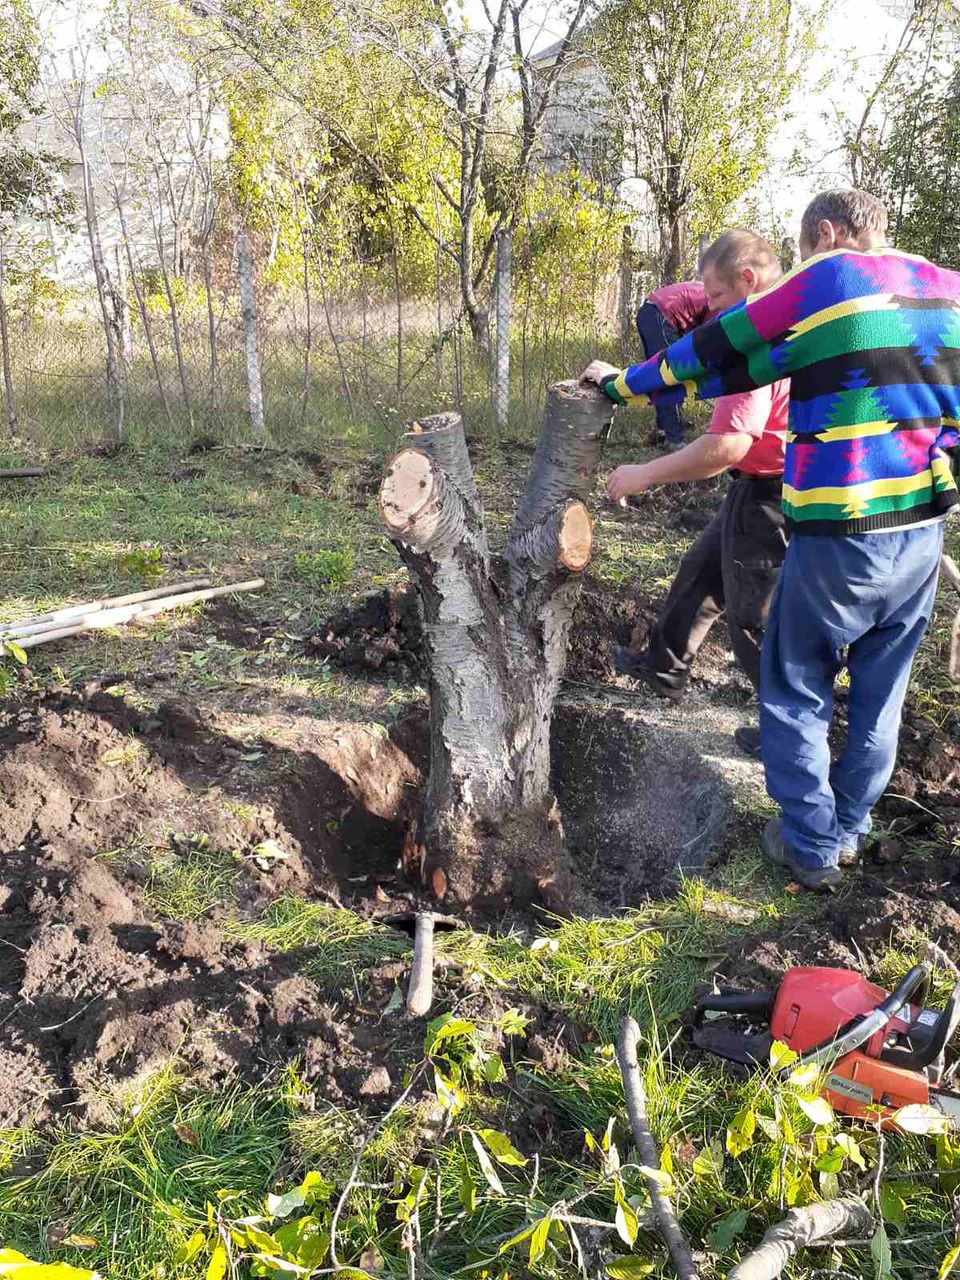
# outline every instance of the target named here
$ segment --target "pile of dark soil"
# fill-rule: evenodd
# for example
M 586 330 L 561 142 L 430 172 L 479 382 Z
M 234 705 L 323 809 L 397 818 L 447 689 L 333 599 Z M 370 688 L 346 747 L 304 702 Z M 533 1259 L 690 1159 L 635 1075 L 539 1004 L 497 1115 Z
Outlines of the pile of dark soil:
M 909 858 L 894 866 L 883 861 L 882 853 L 867 853 L 860 873 L 853 878 L 847 891 L 826 903 L 814 923 L 807 919 L 788 924 L 784 930 L 767 933 L 746 943 L 717 968 L 718 980 L 743 989 L 774 986 L 787 968 L 805 965 L 826 965 L 869 972 L 891 946 L 897 947 L 920 935 L 939 945 L 960 963 L 960 857 L 948 851 L 939 859 Z
M 188 701 L 166 702 L 148 716 L 102 693 L 86 704 L 65 695 L 0 714 L 0 990 L 0 1127 L 63 1113 L 64 1106 L 92 1120 L 107 1118 L 116 1104 L 116 1084 L 135 1080 L 176 1057 L 198 1082 L 261 1074 L 295 1056 L 333 1101 L 389 1089 L 394 1040 L 422 1036 L 422 1029 L 381 1029 L 356 1013 L 352 999 L 337 1008 L 301 973 L 310 949 L 283 954 L 225 939 L 215 906 L 200 923 L 173 923 L 152 917 L 148 892 L 150 857 L 175 833 L 202 832 L 235 871 L 235 910 L 252 915 L 285 891 L 311 899 L 349 893 L 360 879 L 369 895 L 377 876 L 392 880 L 420 777 L 414 758 L 420 747 L 419 732 L 400 725 L 394 738 L 372 736 L 364 726 L 308 723 L 303 750 L 262 737 L 254 749 L 215 730 Z M 267 841 L 274 856 L 257 861 L 257 848 Z
M 382 674 L 398 680 L 426 682 L 427 674 L 416 598 L 412 589 L 389 589 L 367 594 L 359 603 L 350 605 L 334 613 L 307 643 L 309 651 L 347 672 Z M 631 589 L 586 577 L 577 605 L 568 652 L 567 675 L 573 679 L 607 679 L 614 675 L 610 655 L 611 644 L 633 642 L 641 646 L 657 614 L 653 606 Z

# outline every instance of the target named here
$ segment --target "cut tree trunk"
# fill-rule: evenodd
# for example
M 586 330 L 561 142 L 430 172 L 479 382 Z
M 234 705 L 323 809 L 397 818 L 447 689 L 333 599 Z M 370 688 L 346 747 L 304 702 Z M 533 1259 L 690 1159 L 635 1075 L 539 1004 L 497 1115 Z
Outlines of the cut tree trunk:
M 420 837 L 424 873 L 438 896 L 479 904 L 541 900 L 559 910 L 567 903 L 572 889 L 558 810 L 550 785 L 550 720 L 566 659 L 567 640 L 582 571 L 591 559 L 592 523 L 586 506 L 614 409 L 596 390 L 567 383 L 551 387 L 531 472 L 502 556 L 491 556 L 460 416 L 448 412 L 413 424 L 385 472 L 380 491 L 381 516 L 417 587 L 430 666 L 431 766 L 423 804 Z

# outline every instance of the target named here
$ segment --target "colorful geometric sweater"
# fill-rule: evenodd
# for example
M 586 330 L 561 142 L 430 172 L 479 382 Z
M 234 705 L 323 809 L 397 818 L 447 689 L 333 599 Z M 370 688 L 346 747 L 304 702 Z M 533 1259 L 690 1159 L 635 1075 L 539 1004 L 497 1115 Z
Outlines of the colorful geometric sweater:
M 960 443 L 960 273 L 941 269 L 922 258 L 889 249 L 860 252 L 837 250 L 810 258 L 767 291 L 751 297 L 687 335 L 650 360 L 607 377 L 602 388 L 615 402 L 679 401 L 687 394 L 709 399 L 789 377 L 791 385 L 783 496 L 788 527 L 795 533 L 849 534 L 902 527 L 944 515 L 960 498 L 944 449 Z

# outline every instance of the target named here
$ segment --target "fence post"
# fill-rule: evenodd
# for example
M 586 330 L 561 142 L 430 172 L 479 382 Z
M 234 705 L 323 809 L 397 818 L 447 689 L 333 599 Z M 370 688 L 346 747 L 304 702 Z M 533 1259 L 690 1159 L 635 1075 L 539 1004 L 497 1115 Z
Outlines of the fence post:
M 632 228 L 628 225 L 623 227 L 620 259 L 619 276 L 618 308 L 619 332 L 621 348 L 621 360 L 627 361 L 634 329 L 634 286 L 633 235 Z
M 507 228 L 498 232 L 495 279 L 496 299 L 496 341 L 494 363 L 493 395 L 495 421 L 498 427 L 506 426 L 509 416 L 510 370 L 511 267 L 512 233 Z
M 237 259 L 242 311 L 251 428 L 255 441 L 263 444 L 265 427 L 258 343 L 256 294 L 250 241 L 245 227 L 241 226 L 237 236 Z

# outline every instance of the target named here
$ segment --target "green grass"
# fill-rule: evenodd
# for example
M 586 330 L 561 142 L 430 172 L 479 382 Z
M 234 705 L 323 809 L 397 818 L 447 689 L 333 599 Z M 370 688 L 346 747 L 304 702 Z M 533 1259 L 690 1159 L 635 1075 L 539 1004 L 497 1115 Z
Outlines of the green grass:
M 508 1060 L 506 1080 L 494 1086 L 470 1080 L 464 1110 L 443 1140 L 435 1139 L 435 1104 L 413 1096 L 369 1146 L 343 1222 L 344 1258 L 357 1265 L 375 1240 L 387 1278 L 409 1275 L 401 1217 L 418 1167 L 433 1180 L 419 1210 L 428 1247 L 417 1279 L 570 1277 L 577 1273 L 570 1239 L 556 1241 L 557 1253 L 529 1265 L 525 1245 L 499 1257 L 503 1239 L 548 1210 L 583 1195 L 576 1212 L 613 1221 L 612 1184 L 583 1142 L 586 1129 L 599 1139 L 612 1115 L 622 1158 L 628 1154 L 620 1084 L 609 1050 L 624 1011 L 641 1022 L 653 1130 L 671 1154 L 684 1226 L 706 1254 L 703 1276 L 722 1277 L 742 1249 L 742 1241 L 712 1249 L 714 1229 L 742 1206 L 749 1212 L 743 1235 L 753 1241 L 780 1211 L 770 1184 L 785 1148 L 763 1142 L 711 1173 L 704 1151 L 725 1148 L 726 1129 L 742 1107 L 773 1108 L 770 1081 L 737 1082 L 713 1064 L 690 1059 L 676 1033 L 696 990 L 746 938 L 787 926 L 816 930 L 821 903 L 788 893 L 749 839 L 708 880 L 688 879 L 676 896 L 605 920 L 545 921 L 537 931 L 459 932 L 440 937 L 439 1007 L 454 1007 L 492 1036 L 484 1009 L 531 1003 L 572 1023 L 581 1048 L 556 1066 Z M 97 634 L 30 656 L 33 682 L 74 681 L 105 671 L 125 673 L 124 695 L 148 708 L 154 693 L 138 684 L 141 674 L 163 668 L 176 693 L 224 702 L 246 715 L 243 732 L 256 741 L 251 715 L 288 708 L 371 721 L 389 719 L 424 691 L 347 679 L 305 652 L 302 641 L 343 597 L 404 580 L 393 551 L 383 536 L 370 483 L 395 442 L 400 416 L 372 403 L 349 415 L 333 400 L 315 398 L 302 431 L 296 407 L 279 416 L 274 442 L 322 455 L 330 469 L 294 451 L 257 454 L 229 448 L 186 457 L 189 430 L 160 434 L 154 417 L 134 418 L 131 448 L 116 457 L 88 458 L 74 447 L 91 434 L 87 419 L 69 418 L 45 439 L 63 450 L 50 458 L 46 478 L 0 485 L 0 566 L 4 575 L 3 620 L 78 600 L 206 573 L 226 582 L 262 574 L 268 588 L 238 599 L 255 632 L 244 639 L 217 634 L 207 611 L 194 607 L 138 627 Z M 293 1185 L 311 1167 L 340 1185 L 383 1103 L 367 1103 L 363 1113 L 325 1103 L 294 1070 L 259 1087 L 232 1082 L 218 1092 L 197 1090 L 175 1065 L 128 1097 L 124 1119 L 111 1130 L 78 1132 L 66 1121 L 53 1131 L 0 1133 L 0 1241 L 38 1258 L 65 1260 L 122 1280 L 192 1280 L 205 1274 L 211 1241 L 189 1262 L 179 1254 L 225 1188 L 241 1193 L 228 1213 L 254 1212 L 271 1189 Z M 350 911 L 283 896 L 255 920 L 233 911 L 236 857 L 191 840 L 177 849 L 114 851 L 146 860 L 146 902 L 162 919 L 199 919 L 217 910 L 229 938 L 302 953 L 304 970 L 335 997 L 361 1004 L 369 971 L 409 954 L 409 940 Z M 931 1140 L 889 1138 L 884 1152 L 906 1205 L 906 1228 L 889 1225 L 897 1274 L 932 1276 L 953 1239 L 949 1180 L 927 1177 L 936 1158 Z M 628 522 L 610 517 L 599 505 L 597 575 L 652 597 L 664 591 L 690 536 L 643 509 Z M 502 540 L 529 457 L 511 448 L 497 449 L 473 381 L 465 414 L 484 445 L 475 469 L 489 505 L 493 543 Z M 956 712 L 959 696 L 944 675 L 944 649 L 955 604 L 945 591 L 915 669 L 914 702 L 939 726 Z M 499 1167 L 505 1194 L 487 1188 L 467 1127 L 501 1128 L 538 1163 Z M 638 457 L 645 415 L 620 415 L 604 465 Z M 846 1126 L 866 1152 L 868 1174 L 844 1166 L 841 1189 L 868 1193 L 879 1146 L 866 1126 Z M 914 959 L 920 939 L 906 936 L 879 958 L 874 979 L 892 985 Z M 872 1276 L 866 1254 L 823 1255 L 812 1264 Z M 635 1249 L 661 1276 L 670 1275 L 657 1239 L 642 1228 Z M 788 1098 L 800 1139 L 798 1161 L 817 1154 L 811 1126 Z M 509 430 L 532 439 L 535 404 L 518 413 Z M 466 1167 L 477 1188 L 477 1207 L 468 1214 L 461 1201 Z M 623 1174 L 625 1192 L 642 1202 L 642 1179 L 632 1168 Z M 224 444 L 242 438 L 237 406 L 232 425 L 220 423 Z M 737 831 L 758 827 L 762 814 L 753 800 Z M 71 1235 L 93 1239 L 90 1249 L 62 1244 Z M 613 1236 L 607 1255 L 629 1250 Z M 813 1171 L 812 1193 L 826 1192 Z

